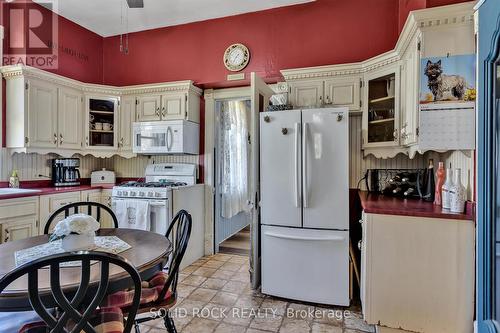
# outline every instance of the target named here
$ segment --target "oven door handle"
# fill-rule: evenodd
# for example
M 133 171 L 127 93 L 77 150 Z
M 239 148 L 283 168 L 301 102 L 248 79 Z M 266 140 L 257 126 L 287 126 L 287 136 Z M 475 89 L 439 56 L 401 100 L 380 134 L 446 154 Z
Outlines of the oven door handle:
M 152 207 L 164 207 L 168 204 L 165 202 L 151 202 L 150 205 Z

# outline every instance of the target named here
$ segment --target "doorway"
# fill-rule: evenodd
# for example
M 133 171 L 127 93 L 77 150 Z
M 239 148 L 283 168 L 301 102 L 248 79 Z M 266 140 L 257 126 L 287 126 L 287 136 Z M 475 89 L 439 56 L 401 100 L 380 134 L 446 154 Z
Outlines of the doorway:
M 248 203 L 249 186 L 248 182 L 251 163 L 249 142 L 251 103 L 250 99 L 241 98 L 239 99 L 217 100 L 215 104 L 216 129 L 215 152 L 215 201 L 215 227 L 214 248 L 216 253 L 222 250 L 233 250 L 242 254 L 250 254 L 250 241 L 248 238 L 248 244 L 244 245 L 245 237 L 244 229 L 249 227 L 251 220 L 251 209 Z

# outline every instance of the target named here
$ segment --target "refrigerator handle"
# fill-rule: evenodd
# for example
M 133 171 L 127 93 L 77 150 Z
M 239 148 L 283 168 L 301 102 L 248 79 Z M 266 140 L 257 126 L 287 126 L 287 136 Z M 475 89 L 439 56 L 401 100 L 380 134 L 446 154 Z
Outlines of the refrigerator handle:
M 303 207 L 306 208 L 308 207 L 308 196 L 307 173 L 307 145 L 308 127 L 308 123 L 305 122 L 303 123 L 302 140 L 302 189 Z
M 299 191 L 300 187 L 300 148 L 301 141 L 300 140 L 300 132 L 301 128 L 300 123 L 295 123 L 295 178 L 295 182 L 294 186 L 295 190 L 295 206 L 300 208 L 301 204 L 301 200 Z

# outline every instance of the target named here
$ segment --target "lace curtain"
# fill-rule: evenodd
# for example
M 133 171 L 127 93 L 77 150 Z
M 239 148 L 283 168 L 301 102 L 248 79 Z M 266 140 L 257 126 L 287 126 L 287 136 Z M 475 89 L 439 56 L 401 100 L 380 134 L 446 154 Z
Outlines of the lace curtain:
M 243 101 L 227 101 L 222 103 L 220 116 L 221 122 L 220 129 L 220 135 L 221 155 L 220 159 L 221 167 L 221 206 L 222 210 L 221 215 L 225 218 L 230 218 L 247 209 L 248 178 L 248 118 L 250 106 L 249 101 L 241 100 Z

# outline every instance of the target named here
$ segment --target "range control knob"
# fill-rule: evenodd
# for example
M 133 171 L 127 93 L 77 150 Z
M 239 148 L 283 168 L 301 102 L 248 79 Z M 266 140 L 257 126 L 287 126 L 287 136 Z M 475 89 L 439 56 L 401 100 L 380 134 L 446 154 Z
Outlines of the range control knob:
M 140 192 L 139 195 L 139 196 L 144 197 L 145 195 L 145 193 L 144 192 Z
M 136 197 L 136 193 L 134 192 L 130 192 L 130 196 L 134 197 L 135 195 Z
M 117 195 L 120 196 L 122 195 L 122 191 L 117 191 Z
M 155 192 L 155 197 L 161 197 L 161 193 L 157 192 L 156 194 Z
M 153 197 L 154 193 L 151 191 L 149 192 L 148 193 L 148 197 Z
M 128 192 L 127 191 L 123 191 L 123 196 L 128 196 Z

